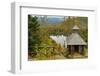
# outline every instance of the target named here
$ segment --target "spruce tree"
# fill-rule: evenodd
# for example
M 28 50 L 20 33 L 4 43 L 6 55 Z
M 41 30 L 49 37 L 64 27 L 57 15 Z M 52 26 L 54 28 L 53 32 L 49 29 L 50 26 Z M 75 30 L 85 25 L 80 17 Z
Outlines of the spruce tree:
M 34 52 L 32 53 L 36 54 L 36 50 L 35 46 L 39 46 L 41 42 L 41 39 L 39 33 L 39 27 L 40 25 L 37 20 L 38 19 L 35 15 L 34 17 L 30 15 L 28 15 L 28 51 L 30 52 Z

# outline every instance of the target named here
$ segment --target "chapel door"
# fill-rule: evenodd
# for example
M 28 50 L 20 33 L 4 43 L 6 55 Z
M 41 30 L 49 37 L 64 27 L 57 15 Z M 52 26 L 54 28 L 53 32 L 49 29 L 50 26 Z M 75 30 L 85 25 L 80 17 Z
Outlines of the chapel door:
M 78 53 L 79 49 L 79 46 L 77 45 L 74 46 L 74 51 Z

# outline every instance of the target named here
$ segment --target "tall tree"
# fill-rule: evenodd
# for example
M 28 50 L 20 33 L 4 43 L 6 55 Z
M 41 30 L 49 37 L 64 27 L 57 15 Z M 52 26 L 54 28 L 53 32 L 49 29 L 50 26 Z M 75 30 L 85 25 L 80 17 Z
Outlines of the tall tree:
M 39 46 L 40 42 L 41 44 L 41 39 L 39 33 L 39 27 L 40 25 L 37 20 L 37 17 L 35 15 L 34 17 L 30 15 L 28 15 L 28 51 L 32 51 L 36 53 L 36 51 L 35 46 Z

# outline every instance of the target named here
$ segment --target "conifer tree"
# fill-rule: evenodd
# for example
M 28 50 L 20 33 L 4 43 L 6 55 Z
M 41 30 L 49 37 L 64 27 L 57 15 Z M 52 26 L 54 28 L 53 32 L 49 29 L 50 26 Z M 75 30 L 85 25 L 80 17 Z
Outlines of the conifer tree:
M 35 15 L 34 17 L 30 15 L 28 15 L 28 51 L 34 52 L 36 55 L 36 50 L 35 46 L 39 46 L 41 42 L 41 39 L 39 33 L 39 27 L 40 25 L 37 20 L 38 19 Z

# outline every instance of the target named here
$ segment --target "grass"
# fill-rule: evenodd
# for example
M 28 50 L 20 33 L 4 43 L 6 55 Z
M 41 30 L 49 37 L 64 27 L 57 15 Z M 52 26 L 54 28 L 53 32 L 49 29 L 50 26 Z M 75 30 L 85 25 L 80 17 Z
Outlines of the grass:
M 69 53 L 66 48 L 63 52 L 58 52 L 60 53 L 56 52 L 54 53 L 50 52 L 46 53 L 42 52 L 37 53 L 37 55 L 33 57 L 32 57 L 28 55 L 28 59 L 29 61 L 36 60 L 51 60 L 64 59 L 82 59 L 80 58 L 84 59 L 82 58 L 88 58 L 88 52 L 86 48 L 84 48 L 84 50 L 83 54 L 82 54 L 75 52 L 73 55 L 69 54 Z M 56 49 L 56 51 L 57 51 L 57 50 Z

